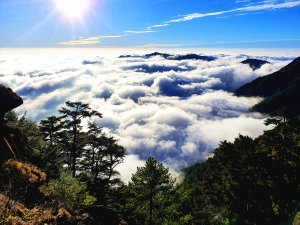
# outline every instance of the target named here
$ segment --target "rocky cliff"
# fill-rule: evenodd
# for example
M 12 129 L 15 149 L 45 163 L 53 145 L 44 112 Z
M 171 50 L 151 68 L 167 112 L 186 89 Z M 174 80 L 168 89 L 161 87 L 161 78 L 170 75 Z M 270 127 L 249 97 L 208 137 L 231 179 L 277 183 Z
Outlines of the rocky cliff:
M 21 97 L 14 93 L 11 89 L 7 88 L 0 84 L 0 150 L 1 154 L 0 161 L 1 166 L 7 160 L 11 158 L 22 158 L 22 146 L 23 138 L 21 134 L 18 130 L 8 127 L 4 123 L 4 114 L 23 104 L 23 101 Z

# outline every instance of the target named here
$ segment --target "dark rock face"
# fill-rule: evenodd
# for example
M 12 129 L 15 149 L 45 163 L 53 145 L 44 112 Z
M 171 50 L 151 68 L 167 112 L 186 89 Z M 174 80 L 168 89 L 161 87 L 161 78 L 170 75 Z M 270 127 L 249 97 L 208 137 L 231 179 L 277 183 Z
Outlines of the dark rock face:
M 1 156 L 0 157 L 0 166 L 7 160 L 13 158 L 17 158 L 21 159 L 22 158 L 21 154 L 24 148 L 24 137 L 18 129 L 14 129 L 7 126 L 3 124 L 4 114 L 8 112 L 21 105 L 23 102 L 22 98 L 15 93 L 9 88 L 7 88 L 0 83 L 0 152 Z
M 0 155 L 1 153 L 0 160 L 0 166 L 6 161 L 9 159 L 19 159 L 23 160 L 24 156 L 24 143 L 26 142 L 26 138 L 20 131 L 20 130 L 12 128 L 2 124 L 1 126 L 0 124 Z
M 262 68 L 260 67 L 266 64 L 270 64 L 270 62 L 264 60 L 256 59 L 252 59 L 250 58 L 241 62 L 242 64 L 246 64 L 250 66 L 251 69 L 252 67 L 252 70 L 256 70 L 260 68 Z
M 0 121 L 3 121 L 4 114 L 16 108 L 22 104 L 23 104 L 23 102 L 22 98 L 15 93 L 9 88 L 7 88 L 1 84 L 0 85 Z

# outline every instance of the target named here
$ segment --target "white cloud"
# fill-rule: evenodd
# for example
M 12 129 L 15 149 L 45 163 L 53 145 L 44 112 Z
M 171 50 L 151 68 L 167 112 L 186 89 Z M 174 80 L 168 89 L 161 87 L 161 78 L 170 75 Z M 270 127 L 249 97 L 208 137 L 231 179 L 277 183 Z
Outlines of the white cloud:
M 150 30 L 154 29 L 152 28 L 157 28 L 169 26 L 169 24 L 165 23 L 161 24 L 158 24 L 150 26 L 145 29 Z
M 101 39 L 111 39 L 120 38 L 125 36 L 127 35 L 123 34 L 121 35 L 106 35 L 100 36 L 84 37 L 80 37 L 78 40 L 64 41 L 58 43 L 59 45 L 68 46 L 78 46 L 93 45 L 97 45 L 101 43 Z
M 216 18 L 226 18 L 232 16 L 237 16 L 246 15 L 252 12 L 261 12 L 269 10 L 275 10 L 287 8 L 292 8 L 300 6 L 300 0 L 292 1 L 287 1 L 283 2 L 278 0 L 267 0 L 255 3 L 251 3 L 251 0 L 237 0 L 236 3 L 241 3 L 246 5 L 242 7 L 226 10 L 213 12 L 201 13 L 192 13 L 181 16 L 179 18 L 166 21 L 161 23 L 148 26 L 146 28 L 139 30 L 125 30 L 122 34 L 114 35 L 107 35 L 87 37 L 88 38 L 80 37 L 78 40 L 62 41 L 57 44 L 64 46 L 80 46 L 97 45 L 101 43 L 101 39 L 108 39 L 121 38 L 130 35 L 144 34 L 156 32 L 156 28 L 159 28 L 169 26 L 174 23 L 178 23 L 192 20 L 206 17 L 219 16 Z M 136 46 L 141 48 L 160 47 L 173 47 L 179 45 L 169 44 L 157 44 L 147 44 L 140 46 Z M 208 43 L 208 45 L 213 44 L 223 44 L 221 43 Z M 278 40 L 270 40 L 271 42 Z
M 215 12 L 205 13 L 195 13 L 184 15 L 184 16 L 177 19 L 170 20 L 165 23 L 167 24 L 188 21 L 200 18 L 212 16 L 216 16 L 235 12 L 251 12 L 267 10 L 272 10 L 286 8 L 291 8 L 295 7 L 300 6 L 300 1 L 288 1 L 290 2 L 278 3 L 274 2 L 270 3 L 268 2 L 266 3 L 249 6 L 242 7 L 229 10 Z
M 196 13 L 188 14 L 178 19 L 169 20 L 167 23 L 175 23 L 187 21 L 193 20 L 199 18 L 201 18 L 211 16 L 215 16 L 224 14 L 236 11 L 234 10 L 226 10 L 228 11 L 223 11 L 207 13 Z
M 269 10 L 276 10 L 286 8 L 292 8 L 300 6 L 300 0 L 294 1 L 289 1 L 283 2 L 276 0 L 267 0 L 255 3 L 251 3 L 251 0 L 237 0 L 236 3 L 246 4 L 246 6 L 227 10 L 213 12 L 203 13 L 192 13 L 181 16 L 177 19 L 170 20 L 157 24 L 152 25 L 140 30 L 125 30 L 122 34 L 116 35 L 106 35 L 89 37 L 85 38 L 81 37 L 78 40 L 64 41 L 58 43 L 59 45 L 68 46 L 75 46 L 96 45 L 100 44 L 102 39 L 121 38 L 130 35 L 145 34 L 149 33 L 158 32 L 154 29 L 169 26 L 174 23 L 178 23 L 192 20 L 201 18 L 215 16 L 219 16 L 216 18 L 226 18 L 232 16 L 237 16 L 246 15 L 252 12 L 261 12 Z M 141 46 L 136 46 L 141 48 L 158 47 L 173 47 L 179 45 L 169 44 L 146 44 Z M 221 43 L 207 43 L 210 44 L 223 44 Z M 269 40 L 272 42 L 273 40 Z
M 113 38 L 120 38 L 126 36 L 124 35 L 103 35 L 105 36 L 100 36 L 100 39 L 106 38 L 110 38 L 108 39 Z
M 137 167 L 142 167 L 145 165 L 145 161 L 144 160 L 140 160 L 138 156 L 136 155 L 127 155 L 124 160 L 124 163 L 120 164 L 116 167 L 116 169 L 120 174 L 122 178 L 123 181 L 127 183 L 131 180 L 132 174 L 136 173 L 137 169 Z
M 80 38 L 77 40 L 65 41 L 57 43 L 60 45 L 71 46 L 90 45 L 93 45 L 100 44 L 100 37 L 98 36 L 94 36 L 96 37 Z
M 37 120 L 56 113 L 58 108 L 62 106 L 66 100 L 79 100 L 89 104 L 94 109 L 100 111 L 104 118 L 96 121 L 110 134 L 115 136 L 129 151 L 124 163 L 118 167 L 124 180 L 128 180 L 137 167 L 142 165 L 149 156 L 153 156 L 174 170 L 178 169 L 200 160 L 205 160 L 211 151 L 223 140 L 232 140 L 240 134 L 256 137 L 265 129 L 263 122 L 263 116 L 259 114 L 248 113 L 248 109 L 261 100 L 257 98 L 235 97 L 230 91 L 251 80 L 275 71 L 289 63 L 291 59 L 277 55 L 271 57 L 236 54 L 226 55 L 213 55 L 217 57 L 215 61 L 188 60 L 178 61 L 165 59 L 159 56 L 151 58 L 118 58 L 119 54 L 103 54 L 97 51 L 85 52 L 70 51 L 65 52 L 55 51 L 51 52 L 40 50 L 32 53 L 21 50 L 17 52 L 13 50 L 1 50 L 0 59 L 2 71 L 0 77 L 0 83 L 4 83 L 21 94 L 25 101 L 24 105 L 18 108 L 18 112 L 27 111 L 28 115 Z M 239 63 L 250 56 L 266 60 L 271 61 L 254 72 L 249 66 Z
M 187 129 L 188 134 L 187 143 L 192 143 L 197 144 L 198 148 L 202 148 L 202 152 L 206 155 L 211 149 L 215 148 L 219 145 L 220 141 L 226 140 L 232 142 L 240 134 L 249 136 L 254 138 L 260 135 L 262 130 L 267 128 L 264 125 L 262 118 L 257 118 L 243 115 L 237 118 L 225 118 L 221 120 L 203 120 L 198 123 L 191 126 Z

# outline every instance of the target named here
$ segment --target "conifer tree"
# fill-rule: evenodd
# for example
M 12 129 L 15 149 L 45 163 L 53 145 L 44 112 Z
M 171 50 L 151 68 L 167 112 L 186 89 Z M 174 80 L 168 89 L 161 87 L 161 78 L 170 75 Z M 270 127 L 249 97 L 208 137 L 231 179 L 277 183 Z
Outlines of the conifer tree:
M 71 163 L 71 169 L 73 177 L 75 178 L 77 166 L 76 168 L 77 163 L 77 159 L 81 156 L 84 145 L 85 144 L 81 142 L 82 138 L 82 127 L 81 123 L 83 119 L 90 118 L 94 116 L 101 118 L 102 117 L 101 113 L 98 112 L 91 109 L 88 104 L 85 104 L 81 102 L 73 102 L 67 101 L 66 103 L 66 107 L 62 107 L 59 111 L 64 119 L 65 124 L 65 128 L 66 128 L 68 132 L 69 144 L 70 145 L 68 150 L 67 150 L 70 155 L 71 160 L 70 165 Z
M 119 174 L 115 169 L 116 166 L 123 162 L 123 159 L 125 155 L 125 148 L 117 144 L 117 142 L 114 138 L 105 136 L 100 127 L 99 127 L 94 123 L 89 123 L 88 131 L 86 134 L 86 145 L 82 157 L 81 167 L 84 173 L 89 173 L 91 176 L 90 181 L 93 188 L 92 192 L 97 196 L 98 200 L 103 200 L 102 204 L 105 204 L 104 194 L 107 193 L 109 188 L 115 184 L 119 184 L 119 179 L 114 176 Z
M 65 142 L 63 132 L 64 125 L 61 117 L 52 116 L 40 121 L 39 127 L 47 143 L 45 147 L 41 152 L 41 156 L 45 164 L 44 168 L 49 178 L 59 178 L 60 169 L 65 161 L 66 163 L 66 158 L 63 153 L 63 143 Z
M 171 199 L 172 194 L 174 194 L 174 181 L 169 173 L 168 168 L 164 167 L 163 164 L 158 162 L 154 158 L 150 157 L 147 161 L 145 166 L 138 168 L 136 173 L 132 177 L 129 183 L 129 189 L 130 193 L 131 201 L 130 203 L 133 211 L 133 216 L 136 224 L 140 224 L 155 225 L 165 224 L 168 216 L 167 209 L 170 204 L 169 200 Z

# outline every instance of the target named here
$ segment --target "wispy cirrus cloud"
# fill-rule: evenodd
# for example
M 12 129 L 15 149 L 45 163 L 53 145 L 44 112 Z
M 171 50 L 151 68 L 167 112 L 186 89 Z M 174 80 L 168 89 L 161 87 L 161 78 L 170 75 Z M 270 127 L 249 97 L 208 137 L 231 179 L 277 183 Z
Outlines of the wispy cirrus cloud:
M 60 45 L 69 46 L 74 46 L 89 45 L 93 45 L 100 44 L 100 38 L 99 36 L 95 36 L 93 37 L 84 38 L 80 38 L 77 40 L 65 41 L 57 43 Z
M 299 46 L 300 42 L 300 39 L 272 39 L 274 40 L 268 39 L 270 40 L 267 39 L 263 40 L 252 40 L 244 41 L 224 42 L 214 42 L 198 43 L 181 45 L 177 45 L 177 46 L 186 47 L 193 47 L 197 48 L 199 47 L 226 46 L 235 46 L 239 47 L 244 46 L 250 46 L 248 45 L 254 46 L 263 44 L 265 46 L 275 46 L 279 44 L 277 43 L 286 44 L 289 46 Z
M 57 43 L 60 45 L 69 46 L 77 46 L 92 45 L 96 45 L 101 43 L 101 39 L 109 39 L 120 38 L 126 36 L 126 34 L 121 34 L 123 35 L 105 35 L 101 36 L 85 37 L 87 38 L 82 37 L 77 40 L 65 41 Z
M 184 15 L 183 17 L 176 19 L 167 21 L 168 24 L 172 23 L 176 23 L 180 22 L 189 21 L 194 19 L 206 17 L 210 16 L 214 16 L 221 15 L 227 13 L 234 12 L 234 10 L 226 10 L 228 11 L 223 11 L 207 13 L 195 13 Z
M 150 26 L 147 27 L 146 30 L 152 30 L 154 28 L 158 28 L 162 27 L 169 26 L 169 24 L 165 23 L 161 24 L 158 24 Z
M 108 35 L 100 36 L 100 39 L 109 38 L 120 38 L 125 36 L 127 35 L 122 34 L 124 35 Z
M 174 44 L 158 44 L 154 43 L 152 44 L 147 44 L 139 46 L 136 47 L 145 48 L 153 48 L 168 47 L 175 47 L 180 45 Z
M 215 12 L 203 13 L 194 13 L 185 15 L 177 19 L 170 20 L 165 23 L 166 24 L 176 23 L 193 20 L 196 19 L 205 17 L 222 15 L 224 14 L 236 12 L 251 12 L 267 10 L 273 10 L 285 8 L 291 8 L 295 7 L 300 6 L 300 2 L 299 0 L 297 1 L 292 1 L 281 3 L 266 3 L 249 6 L 242 7 L 229 10 Z
M 157 32 L 153 30 L 127 30 L 129 31 L 125 31 L 125 33 L 134 34 L 139 34 L 150 33 Z
M 71 46 L 80 45 L 96 45 L 101 43 L 101 39 L 116 38 L 121 38 L 130 35 L 145 34 L 157 32 L 156 28 L 160 28 L 164 27 L 169 26 L 175 23 L 179 23 L 192 20 L 206 17 L 223 16 L 218 18 L 227 18 L 227 16 L 236 16 L 245 15 L 251 13 L 258 13 L 270 10 L 277 10 L 287 8 L 292 8 L 300 6 L 300 0 L 288 1 L 283 2 L 280 0 L 266 0 L 259 2 L 254 3 L 250 0 L 237 0 L 236 3 L 242 3 L 246 4 L 245 6 L 227 10 L 213 12 L 201 13 L 192 13 L 181 16 L 179 18 L 170 20 L 160 23 L 148 26 L 146 28 L 139 30 L 127 30 L 122 33 L 124 34 L 117 35 L 95 36 L 94 37 L 82 38 L 75 40 L 60 42 L 59 45 Z M 165 45 L 163 46 L 155 44 L 154 45 L 150 44 L 143 47 L 166 47 Z
M 232 16 L 244 15 L 253 12 L 260 12 L 270 10 L 276 10 L 286 8 L 291 8 L 295 7 L 300 6 L 300 0 L 294 1 L 280 2 L 277 0 L 267 0 L 259 2 L 255 4 L 249 5 L 250 2 L 251 4 L 251 0 L 238 0 L 237 3 L 249 3 L 246 6 L 227 10 L 213 12 L 203 13 L 195 13 L 187 14 L 182 16 L 177 19 L 174 19 L 157 24 L 146 27 L 144 30 L 138 31 L 125 31 L 125 33 L 137 34 L 148 33 L 156 32 L 155 29 L 158 28 L 169 26 L 174 23 L 178 23 L 192 20 L 207 17 L 218 16 L 226 14 L 239 13 Z

